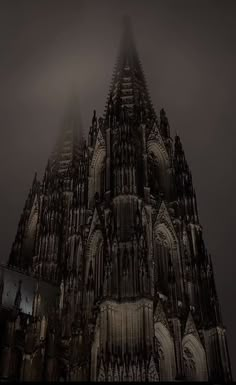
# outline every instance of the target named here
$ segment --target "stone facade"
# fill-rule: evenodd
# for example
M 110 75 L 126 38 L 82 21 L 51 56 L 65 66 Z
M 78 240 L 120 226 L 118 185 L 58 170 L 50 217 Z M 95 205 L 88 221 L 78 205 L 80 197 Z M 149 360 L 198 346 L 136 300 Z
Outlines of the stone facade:
M 78 119 L 71 110 L 66 118 L 60 139 L 48 163 L 41 183 L 35 176 L 26 202 L 7 266 L 2 267 L 0 278 L 0 319 L 1 327 L 0 348 L 0 375 L 2 380 L 92 381 L 152 381 L 189 380 L 231 381 L 231 372 L 225 330 L 222 320 L 215 285 L 211 258 L 205 246 L 199 221 L 196 197 L 191 175 L 179 136 L 172 140 L 167 116 L 163 108 L 157 118 L 150 100 L 141 66 L 128 23 L 125 29 L 106 107 L 104 117 L 98 119 L 94 111 L 87 143 L 77 139 Z

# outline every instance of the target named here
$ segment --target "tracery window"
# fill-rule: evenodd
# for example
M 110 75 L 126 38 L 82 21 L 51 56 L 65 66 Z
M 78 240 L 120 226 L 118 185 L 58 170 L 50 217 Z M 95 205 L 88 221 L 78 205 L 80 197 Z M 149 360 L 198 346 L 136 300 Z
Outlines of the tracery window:
M 155 341 L 156 349 L 158 353 L 159 363 L 159 373 L 160 381 L 171 381 L 175 379 L 175 364 L 174 347 L 173 342 L 169 333 L 166 327 L 162 323 L 158 322 L 155 327 Z
M 200 341 L 192 334 L 189 334 L 184 337 L 183 342 L 183 356 L 185 376 L 187 381 L 207 381 L 208 379 L 206 357 L 205 351 Z

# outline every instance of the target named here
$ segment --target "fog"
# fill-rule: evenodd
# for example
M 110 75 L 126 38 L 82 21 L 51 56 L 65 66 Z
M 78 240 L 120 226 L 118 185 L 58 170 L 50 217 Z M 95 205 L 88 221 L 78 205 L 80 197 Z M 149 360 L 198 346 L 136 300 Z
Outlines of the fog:
M 1 187 L 0 192 L 0 241 L 1 261 L 7 260 L 27 194 L 36 171 L 41 175 L 55 143 L 68 102 L 73 92 L 78 95 L 83 131 L 87 133 L 92 117 L 93 110 L 97 109 L 97 115 L 102 115 L 107 97 L 120 40 L 123 14 L 130 15 L 137 47 L 145 74 L 152 101 L 157 113 L 163 106 L 170 121 L 172 136 L 176 131 L 180 135 L 193 176 L 194 185 L 197 193 L 200 220 L 203 227 L 206 244 L 212 256 L 215 272 L 216 283 L 223 313 L 223 319 L 228 330 L 228 340 L 233 371 L 236 375 L 236 312 L 235 305 L 236 287 L 235 283 L 236 267 L 234 240 L 236 212 L 235 193 L 236 186 L 235 177 L 236 120 L 235 115 L 236 87 L 235 75 L 236 61 L 236 0 L 224 2 L 215 0 L 203 1 L 174 0 L 78 1 L 1 0 L 0 5 L 0 162 Z

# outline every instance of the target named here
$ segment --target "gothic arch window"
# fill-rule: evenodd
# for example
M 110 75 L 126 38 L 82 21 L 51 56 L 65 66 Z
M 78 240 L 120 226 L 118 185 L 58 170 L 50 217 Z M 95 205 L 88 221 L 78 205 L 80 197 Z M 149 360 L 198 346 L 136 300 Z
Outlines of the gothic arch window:
M 136 175 L 135 180 L 136 178 L 137 191 L 138 195 L 143 196 L 144 190 L 144 172 L 143 161 L 142 156 L 140 150 L 136 148 L 137 153 L 136 156 L 137 160 L 136 161 Z
M 188 335 L 183 338 L 183 354 L 184 366 L 185 376 L 187 381 L 207 381 L 208 379 L 207 369 L 206 358 L 205 350 L 200 342 L 194 335 Z
M 85 284 L 88 285 L 92 278 L 94 285 L 94 294 L 95 298 L 100 296 L 100 291 L 103 285 L 104 272 L 103 259 L 103 238 L 102 234 L 100 230 L 96 230 L 90 238 L 86 255 L 86 263 Z
M 149 141 L 148 146 L 148 154 L 149 176 L 149 181 L 151 192 L 154 196 L 161 192 L 168 196 L 170 191 L 170 177 L 168 172 L 169 166 L 169 161 L 168 156 L 162 145 L 156 141 Z
M 74 234 L 68 239 L 67 244 L 67 253 L 68 257 L 67 262 L 68 269 L 70 269 L 74 266 L 77 270 L 78 271 L 83 252 L 83 249 L 82 240 L 80 236 L 76 234 Z
M 38 219 L 38 214 L 36 198 L 35 197 L 35 202 L 34 202 L 25 232 L 23 247 L 23 254 L 25 261 L 26 264 L 28 264 L 33 256 L 35 238 L 36 236 L 37 225 Z
M 102 145 L 99 148 L 95 150 L 92 161 L 90 169 L 89 186 L 89 202 L 90 206 L 92 206 L 94 201 L 94 196 L 97 192 L 101 198 L 102 197 L 104 193 L 105 189 L 105 149 Z
M 150 157 L 149 160 L 149 180 L 150 192 L 153 196 L 157 196 L 160 191 L 161 193 L 160 177 L 159 166 L 158 162 Z
M 100 329 L 96 327 L 94 341 L 92 346 L 91 355 L 91 380 L 93 381 L 97 381 L 98 363 L 98 355 L 100 343 Z
M 78 272 L 81 266 L 81 263 L 83 255 L 83 246 L 81 237 L 79 236 L 77 240 L 76 253 L 75 258 L 76 268 Z
M 157 347 L 159 358 L 159 369 L 160 381 L 172 381 L 175 379 L 176 371 L 175 361 L 174 344 L 171 336 L 168 330 L 160 321 L 155 324 L 155 336 Z
M 149 224 L 149 219 L 151 222 L 151 218 L 148 219 L 148 214 L 144 207 L 142 210 L 142 225 L 145 231 L 146 238 L 148 247 L 150 247 L 152 243 L 152 239 L 151 226 Z
M 175 241 L 172 235 L 166 225 L 161 223 L 157 227 L 155 230 L 154 256 L 154 277 L 156 286 L 158 291 L 167 296 L 168 296 L 168 290 L 169 286 L 168 281 L 168 274 L 169 264 L 170 260 L 176 267 L 176 261 L 177 251 Z
M 168 274 L 170 266 L 172 266 L 176 280 L 176 284 L 177 296 L 181 301 L 182 295 L 182 284 L 181 277 L 182 271 L 180 259 L 180 254 L 178 240 L 174 229 L 169 218 L 167 213 L 165 213 L 165 208 L 161 206 L 156 222 L 153 227 L 154 249 L 154 280 L 155 286 L 157 291 L 166 296 L 169 294 L 169 289 Z
M 106 184 L 105 173 L 105 164 L 103 163 L 100 173 L 100 177 L 99 175 L 100 180 L 98 181 L 99 185 L 98 183 L 99 192 L 98 190 L 101 199 L 103 199 L 104 195 L 105 190 L 106 192 L 106 187 L 105 182 Z

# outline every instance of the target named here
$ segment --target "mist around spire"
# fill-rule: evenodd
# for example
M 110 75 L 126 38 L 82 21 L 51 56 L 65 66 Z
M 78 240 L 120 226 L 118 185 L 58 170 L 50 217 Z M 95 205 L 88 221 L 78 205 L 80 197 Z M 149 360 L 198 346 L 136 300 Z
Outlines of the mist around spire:
M 105 115 L 108 120 L 108 115 L 112 110 L 118 119 L 124 107 L 130 117 L 135 118 L 140 108 L 146 116 L 153 117 L 155 113 L 151 103 L 144 75 L 139 57 L 136 48 L 132 28 L 130 16 L 125 16 L 122 23 L 123 31 L 117 61 L 115 66 L 107 105 L 105 109 Z
M 179 136 L 173 142 L 170 136 L 170 126 L 165 110 L 161 109 L 158 123 L 149 98 L 143 73 L 132 35 L 130 21 L 125 19 L 121 46 L 110 94 L 105 122 L 94 111 L 88 135 L 88 145 L 80 146 L 81 123 L 78 98 L 74 95 L 70 98 L 63 122 L 60 138 L 53 156 L 46 169 L 41 185 L 35 176 L 18 228 L 7 269 L 10 274 L 16 268 L 21 271 L 22 283 L 15 284 L 13 300 L 9 303 L 4 296 L 5 277 L 0 277 L 0 301 L 6 308 L 0 308 L 0 320 L 5 319 L 6 340 L 1 338 L 0 361 L 0 377 L 5 381 L 16 379 L 27 381 L 140 381 L 144 382 L 185 381 L 223 383 L 231 381 L 231 371 L 224 325 L 221 317 L 211 258 L 206 249 L 198 216 L 196 197 L 191 174 Z M 27 276 L 35 278 L 40 282 L 54 284 L 45 292 L 39 293 L 39 285 L 27 289 Z M 24 292 L 26 287 L 28 296 L 33 299 L 29 305 Z M 17 313 L 19 322 L 16 330 L 14 318 Z
M 75 166 L 78 164 L 78 159 L 80 156 L 84 140 L 80 110 L 79 105 L 80 105 L 78 93 L 74 89 L 68 100 L 67 106 L 66 106 L 58 139 L 50 161 L 52 168 L 56 170 L 60 173 L 65 173 L 68 169 L 68 167 Z
M 123 17 L 122 24 L 123 30 L 123 34 L 121 42 L 122 46 L 127 49 L 128 48 L 130 47 L 132 50 L 132 47 L 135 47 L 134 40 L 132 25 L 132 23 L 131 19 L 129 15 L 124 15 Z

